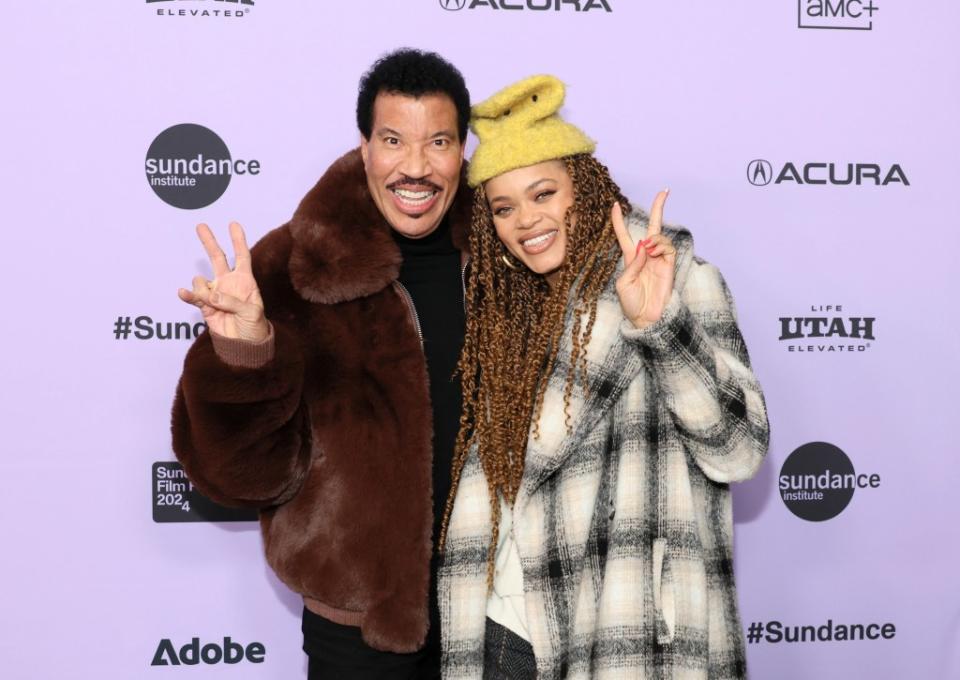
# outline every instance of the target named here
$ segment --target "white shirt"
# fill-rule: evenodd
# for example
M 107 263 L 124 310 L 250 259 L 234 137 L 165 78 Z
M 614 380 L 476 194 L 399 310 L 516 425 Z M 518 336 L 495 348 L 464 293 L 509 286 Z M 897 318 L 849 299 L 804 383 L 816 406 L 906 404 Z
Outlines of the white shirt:
M 522 565 L 513 535 L 512 509 L 500 495 L 500 517 L 498 543 L 495 556 L 495 566 L 493 588 L 488 598 L 486 614 L 488 618 L 502 625 L 526 640 L 530 641 L 525 610 Z

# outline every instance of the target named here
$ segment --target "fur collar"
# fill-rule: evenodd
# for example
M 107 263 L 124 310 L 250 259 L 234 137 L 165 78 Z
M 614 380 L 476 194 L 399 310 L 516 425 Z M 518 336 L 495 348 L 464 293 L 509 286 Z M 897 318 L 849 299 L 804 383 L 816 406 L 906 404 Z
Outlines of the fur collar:
M 376 207 L 369 192 L 360 151 L 356 148 L 335 161 L 302 200 L 289 225 L 293 243 L 289 264 L 290 277 L 294 287 L 303 298 L 312 302 L 333 304 L 371 295 L 383 289 L 398 278 L 402 255 L 391 235 L 391 227 Z M 472 196 L 466 181 L 467 164 L 463 163 L 458 193 L 448 212 L 454 245 L 463 252 L 467 252 Z

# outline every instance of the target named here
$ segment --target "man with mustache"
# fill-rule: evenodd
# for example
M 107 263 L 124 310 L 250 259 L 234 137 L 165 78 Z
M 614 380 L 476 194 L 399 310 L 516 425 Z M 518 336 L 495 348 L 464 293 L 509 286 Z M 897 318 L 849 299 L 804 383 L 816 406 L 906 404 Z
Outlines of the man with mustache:
M 303 200 L 290 221 L 269 233 L 249 251 L 240 224 L 229 225 L 236 260 L 232 269 L 208 226 L 200 224 L 197 231 L 212 264 L 214 279 L 194 278 L 192 290 L 180 289 L 179 297 L 201 309 L 209 327 L 188 352 L 173 409 L 173 448 L 192 481 L 207 496 L 226 505 L 258 508 L 267 561 L 284 583 L 304 596 L 303 629 L 310 678 L 439 678 L 439 621 L 432 583 L 437 572 L 432 548 L 449 490 L 451 462 L 461 406 L 460 382 L 452 380 L 464 335 L 462 275 L 471 202 L 462 169 L 470 102 L 461 73 L 437 54 L 402 49 L 379 59 L 361 80 L 357 105 L 360 146 L 334 162 Z

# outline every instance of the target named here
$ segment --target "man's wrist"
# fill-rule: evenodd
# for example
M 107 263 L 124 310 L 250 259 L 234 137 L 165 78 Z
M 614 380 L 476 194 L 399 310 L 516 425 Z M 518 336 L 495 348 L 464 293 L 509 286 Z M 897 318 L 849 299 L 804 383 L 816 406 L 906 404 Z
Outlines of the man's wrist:
M 257 341 L 238 338 L 230 338 L 219 334 L 211 330 L 210 334 L 214 350 L 218 357 L 225 363 L 232 366 L 244 368 L 259 368 L 273 360 L 275 353 L 275 336 L 273 325 L 267 321 L 267 335 L 262 339 Z

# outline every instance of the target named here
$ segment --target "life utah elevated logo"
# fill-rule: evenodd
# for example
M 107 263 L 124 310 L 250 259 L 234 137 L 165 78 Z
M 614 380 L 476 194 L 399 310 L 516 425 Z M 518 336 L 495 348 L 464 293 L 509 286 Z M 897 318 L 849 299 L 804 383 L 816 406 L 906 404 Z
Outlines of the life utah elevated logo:
M 255 4 L 255 0 L 145 0 L 147 5 L 155 11 L 157 16 L 166 17 L 199 18 L 223 18 L 227 19 L 240 18 L 247 16 Z
M 869 351 L 876 340 L 877 317 L 860 313 L 849 313 L 844 304 L 813 304 L 800 315 L 784 316 L 779 317 L 779 340 L 789 353 L 819 354 L 828 353 L 855 354 Z

